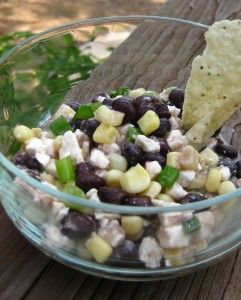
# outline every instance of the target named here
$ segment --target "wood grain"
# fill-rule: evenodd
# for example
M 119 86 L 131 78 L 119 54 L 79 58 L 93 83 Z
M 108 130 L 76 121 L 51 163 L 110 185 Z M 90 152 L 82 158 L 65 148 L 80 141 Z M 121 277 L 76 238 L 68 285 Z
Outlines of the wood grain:
M 0 206 L 0 299 L 8 300 L 17 299 L 93 299 L 97 300 L 108 299 L 153 299 L 201 299 L 215 299 L 236 300 L 240 299 L 241 289 L 241 251 L 232 254 L 226 259 L 207 269 L 183 277 L 162 281 L 144 283 L 132 282 L 121 282 L 89 276 L 68 268 L 50 259 L 31 246 L 16 230 Z M 197 35 L 188 35 L 186 29 L 180 29 L 175 32 L 168 26 L 157 26 L 153 24 L 138 26 L 127 41 L 115 50 L 105 65 L 101 66 L 94 71 L 89 79 L 71 91 L 67 96 L 79 99 L 83 94 L 87 100 L 98 91 L 113 89 L 117 86 L 127 84 L 131 87 L 143 86 L 147 88 L 154 88 L 158 90 L 167 85 L 185 85 L 191 62 L 193 57 L 202 50 L 203 42 Z M 170 0 L 156 14 L 189 19 L 207 24 L 224 18 L 233 19 L 241 17 L 241 0 Z M 178 52 L 170 51 L 170 45 L 165 42 L 173 35 L 178 35 L 181 42 L 178 46 Z M 176 63 L 182 65 L 181 70 L 175 67 Z M 144 73 L 142 69 L 143 65 L 148 65 Z

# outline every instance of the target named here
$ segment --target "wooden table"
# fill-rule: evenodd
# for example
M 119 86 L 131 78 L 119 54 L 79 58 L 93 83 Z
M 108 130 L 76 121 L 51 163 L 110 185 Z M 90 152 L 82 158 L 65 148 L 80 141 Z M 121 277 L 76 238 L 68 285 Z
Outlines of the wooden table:
M 162 281 L 144 283 L 134 282 L 121 282 L 89 276 L 66 267 L 44 255 L 25 240 L 22 236 L 13 226 L 0 205 L 0 298 L 9 300 L 18 299 L 80 299 L 138 299 L 191 299 L 225 299 L 230 300 L 241 299 L 241 251 L 232 254 L 224 260 L 211 267 L 184 277 Z M 198 21 L 209 25 L 216 20 L 241 18 L 241 0 L 171 0 L 156 14 L 183 18 Z M 89 82 L 99 82 L 100 75 L 109 68 L 105 67 L 93 73 Z M 120 72 L 123 84 L 127 68 L 118 68 L 118 62 L 114 72 Z M 144 85 L 153 76 L 148 70 L 142 81 Z M 96 87 L 100 90 L 102 86 L 116 84 L 111 79 L 109 82 L 101 83 Z M 155 61 L 155 56 L 151 56 L 153 67 L 160 62 Z M 75 95 L 78 95 L 78 90 L 74 90 Z M 86 87 L 82 84 L 81 89 Z

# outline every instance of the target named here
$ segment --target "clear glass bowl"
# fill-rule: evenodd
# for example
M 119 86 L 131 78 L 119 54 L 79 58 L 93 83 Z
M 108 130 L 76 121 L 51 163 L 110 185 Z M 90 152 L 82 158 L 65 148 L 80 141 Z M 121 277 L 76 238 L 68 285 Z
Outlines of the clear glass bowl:
M 183 76 L 177 74 L 188 74 L 193 57 L 187 57 L 181 60 L 170 61 L 170 54 L 176 54 L 178 49 L 185 49 L 184 37 L 192 36 L 194 50 L 203 45 L 203 36 L 208 26 L 184 20 L 153 16 L 131 16 L 127 17 L 112 17 L 80 21 L 54 28 L 33 36 L 18 45 L 0 59 L 0 180 L 1 202 L 7 213 L 18 229 L 23 233 L 25 237 L 45 253 L 55 259 L 73 268 L 92 274 L 109 278 L 132 280 L 152 280 L 177 276 L 209 265 L 238 247 L 241 242 L 241 229 L 240 225 L 241 209 L 240 188 L 232 193 L 193 204 L 187 204 L 175 207 L 134 207 L 114 205 L 81 199 L 50 188 L 22 171 L 11 162 L 11 158 L 18 149 L 18 144 L 12 139 L 12 130 L 16 124 L 23 124 L 33 127 L 42 127 L 46 125 L 59 106 L 71 93 L 66 96 L 68 91 L 79 82 L 87 79 L 94 68 L 106 61 L 116 47 L 127 40 L 142 28 L 150 28 L 150 39 L 155 33 L 157 39 L 163 34 L 164 42 L 154 50 L 155 55 L 160 55 L 159 59 L 163 67 L 157 71 L 159 78 L 164 78 L 159 83 L 157 90 L 173 85 L 183 87 Z M 140 215 L 149 221 L 157 216 L 172 216 L 176 214 L 206 210 L 212 214 L 214 222 L 211 233 L 203 232 L 199 235 L 191 235 L 189 246 L 171 250 L 165 252 L 166 264 L 162 263 L 160 267 L 152 269 L 146 267 L 139 261 L 135 259 L 122 259 L 112 258 L 103 264 L 95 262 L 83 245 L 83 241 L 70 241 L 65 239 L 53 230 L 46 230 L 46 220 L 55 222 L 56 217 L 51 209 L 51 197 L 87 207 L 94 212 L 109 213 L 123 215 Z M 128 79 L 125 83 L 131 88 L 137 87 L 152 88 L 154 83 L 140 80 L 149 66 L 147 47 L 142 61 L 146 68 L 139 68 L 138 81 L 130 76 L 135 64 L 130 66 Z M 168 82 L 167 78 L 170 64 L 175 68 L 177 76 L 174 81 Z M 88 90 L 89 95 L 95 96 L 97 92 L 101 92 L 98 84 Z M 106 89 L 111 90 L 119 86 L 118 81 L 114 78 L 111 82 Z M 168 44 L 169 55 L 159 49 Z M 139 45 L 146 47 L 148 41 L 139 39 Z M 36 202 L 39 192 L 46 201 Z M 124 62 L 127 52 L 118 50 Z M 158 36 L 154 28 L 159 30 Z M 134 49 L 137 54 L 139 49 Z M 107 78 L 100 79 L 104 82 Z

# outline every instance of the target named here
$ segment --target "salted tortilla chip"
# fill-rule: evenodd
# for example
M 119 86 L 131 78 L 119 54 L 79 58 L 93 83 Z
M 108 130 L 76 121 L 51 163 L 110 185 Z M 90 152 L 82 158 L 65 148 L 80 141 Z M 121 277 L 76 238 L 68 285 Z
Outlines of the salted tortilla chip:
M 216 130 L 221 127 L 224 122 L 229 119 L 236 109 L 241 106 L 241 20 L 230 21 L 224 20 L 213 24 L 205 34 L 206 43 L 206 47 L 202 55 L 198 56 L 193 60 L 191 73 L 187 85 L 185 93 L 185 99 L 183 109 L 183 126 L 187 129 L 191 130 L 186 134 L 191 143 L 198 145 L 205 143 Z

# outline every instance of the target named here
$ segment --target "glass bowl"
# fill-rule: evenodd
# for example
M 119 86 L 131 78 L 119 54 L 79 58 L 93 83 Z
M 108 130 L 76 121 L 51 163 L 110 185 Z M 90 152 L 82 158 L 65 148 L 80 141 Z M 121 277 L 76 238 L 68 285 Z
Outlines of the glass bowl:
M 204 34 L 208 26 L 185 20 L 154 16 L 130 16 L 126 17 L 112 17 L 86 20 L 60 26 L 35 35 L 17 45 L 0 59 L 0 180 L 1 202 L 8 215 L 15 225 L 25 237 L 47 255 L 75 269 L 103 277 L 126 280 L 153 280 L 178 276 L 207 266 L 223 257 L 241 244 L 241 234 L 240 219 L 241 213 L 240 188 L 232 193 L 191 204 L 163 207 L 137 207 L 114 205 L 83 199 L 61 192 L 43 184 L 15 166 L 10 160 L 20 147 L 12 136 L 12 130 L 18 123 L 33 127 L 44 127 L 62 102 L 77 97 L 79 101 L 90 101 L 98 92 L 109 91 L 124 85 L 133 88 L 143 87 L 159 91 L 172 85 L 184 88 L 193 57 L 185 47 L 185 38 L 191 38 L 193 42 L 187 46 L 194 51 L 201 51 L 204 41 Z M 59 221 L 58 211 L 54 210 L 53 205 L 56 200 L 83 207 L 100 218 L 120 218 L 124 216 L 140 216 L 144 222 L 144 235 L 155 235 L 160 228 L 151 228 L 153 221 L 159 218 L 163 220 L 191 213 L 204 214 L 211 214 L 212 222 L 204 220 L 202 229 L 199 233 L 183 237 L 182 233 L 174 240 L 179 242 L 179 248 L 165 249 L 163 258 L 160 263 L 160 267 L 148 268 L 133 256 L 124 254 L 119 250 L 113 249 L 113 255 L 104 263 L 96 262 L 84 246 L 85 240 L 81 239 L 73 240 L 61 234 L 56 225 Z M 113 70 L 105 71 L 99 81 L 93 84 L 93 77 L 88 76 L 95 74 L 102 74 L 100 65 L 106 62 L 112 64 Z M 160 61 L 160 68 L 153 68 L 152 72 L 157 75 L 157 79 L 146 76 L 149 72 L 153 57 Z M 128 237 L 134 240 L 136 252 L 140 243 L 140 237 Z M 69 90 L 78 84 L 82 87 L 80 94 Z M 119 56 L 115 77 L 113 72 L 115 66 L 113 55 Z M 133 59 L 125 65 L 129 50 L 132 51 Z M 159 238 L 162 245 L 165 238 L 159 234 Z M 154 46 L 151 54 L 147 51 Z M 140 38 L 143 31 L 145 38 Z M 145 50 L 139 54 L 141 48 Z M 180 230 L 180 223 L 176 225 Z

